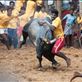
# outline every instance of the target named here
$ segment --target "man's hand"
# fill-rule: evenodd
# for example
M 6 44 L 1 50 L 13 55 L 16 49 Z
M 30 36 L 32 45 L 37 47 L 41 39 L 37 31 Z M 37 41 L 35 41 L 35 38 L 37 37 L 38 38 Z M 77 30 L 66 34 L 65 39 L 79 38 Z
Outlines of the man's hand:
M 47 42 L 47 39 L 46 38 L 42 38 L 43 40 L 43 41 Z
M 43 41 L 47 43 L 45 44 L 50 44 L 50 42 L 45 38 L 43 38 Z
M 41 26 L 45 24 L 46 23 L 41 21 L 37 23 L 39 23 L 39 25 L 41 25 Z

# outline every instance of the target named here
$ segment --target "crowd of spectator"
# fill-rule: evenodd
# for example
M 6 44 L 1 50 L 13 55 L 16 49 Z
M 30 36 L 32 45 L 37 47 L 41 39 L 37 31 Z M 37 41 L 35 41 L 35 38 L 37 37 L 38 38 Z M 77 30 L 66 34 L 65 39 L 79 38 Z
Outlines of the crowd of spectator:
M 21 0 L 23 4 L 22 5 L 20 8 L 21 3 L 12 1 L 10 1 L 8 6 L 3 4 L 0 1 L 0 32 L 1 42 L 2 42 L 6 45 L 9 50 L 12 45 L 13 45 L 14 48 L 18 48 L 20 45 L 21 41 L 23 41 L 22 30 L 25 24 L 29 22 L 29 20 L 31 20 L 33 18 L 37 18 L 42 19 L 46 17 L 52 18 L 51 17 L 51 15 L 50 15 L 46 12 L 45 7 L 41 1 L 39 5 L 39 6 L 36 7 L 36 0 L 26 1 Z M 79 15 L 79 10 L 74 10 L 70 9 L 70 13 L 65 15 L 65 16 L 61 19 L 63 23 L 63 20 L 66 20 L 66 23 L 64 28 L 65 42 L 66 43 L 65 46 L 69 48 L 69 47 L 73 46 L 73 41 L 74 37 L 78 37 L 79 42 L 80 46 L 81 46 L 82 26 L 82 18 L 80 14 Z M 77 31 L 75 30 L 73 29 L 77 29 Z M 17 10 L 18 12 L 15 11 Z M 18 3 L 19 3 L 19 6 L 18 4 Z M 8 46 L 9 45 L 11 46 Z

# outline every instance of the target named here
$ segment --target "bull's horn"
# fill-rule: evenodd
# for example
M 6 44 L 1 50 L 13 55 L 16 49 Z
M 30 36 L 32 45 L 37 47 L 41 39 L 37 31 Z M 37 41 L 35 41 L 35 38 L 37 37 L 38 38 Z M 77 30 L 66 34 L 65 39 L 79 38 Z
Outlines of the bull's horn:
M 82 74 L 78 73 L 80 72 L 75 72 L 73 76 L 70 81 L 71 82 L 76 78 L 78 77 L 82 77 Z

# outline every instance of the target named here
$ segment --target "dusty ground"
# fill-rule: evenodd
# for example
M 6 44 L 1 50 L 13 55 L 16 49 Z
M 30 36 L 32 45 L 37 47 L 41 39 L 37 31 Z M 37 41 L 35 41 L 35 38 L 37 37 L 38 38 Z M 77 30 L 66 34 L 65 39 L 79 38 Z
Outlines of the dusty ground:
M 57 57 L 56 56 L 57 62 L 58 60 L 61 65 L 61 68 L 58 70 L 56 70 L 52 69 L 51 64 L 49 61 L 44 58 L 43 59 L 43 63 L 42 61 L 43 67 L 43 71 L 38 71 L 36 67 L 37 67 L 38 62 L 37 62 L 35 49 L 31 46 L 24 47 L 20 49 L 14 50 L 10 50 L 8 51 L 5 46 L 1 45 L 0 46 L 0 73 L 3 72 L 8 72 L 10 74 L 14 74 L 17 80 L 18 78 L 19 82 L 69 82 L 74 73 L 75 72 L 77 71 L 82 73 L 82 49 L 69 48 L 69 49 L 64 48 L 62 51 L 71 59 L 71 65 L 68 69 L 66 66 L 66 65 L 65 61 Z M 82 78 L 78 78 L 73 81 L 75 82 L 82 82 Z

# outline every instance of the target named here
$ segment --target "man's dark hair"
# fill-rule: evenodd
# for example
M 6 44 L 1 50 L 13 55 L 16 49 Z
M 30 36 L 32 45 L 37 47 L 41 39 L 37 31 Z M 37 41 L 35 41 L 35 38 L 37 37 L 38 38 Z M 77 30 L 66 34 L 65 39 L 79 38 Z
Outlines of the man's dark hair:
M 56 15 L 57 17 L 59 13 L 57 9 L 53 9 L 52 11 L 51 9 L 51 13 L 57 14 Z
M 35 0 L 31 0 L 35 2 L 37 1 Z
M 0 2 L 0 9 L 3 13 L 3 10 L 5 10 L 5 5 Z
M 0 7 L 3 6 L 3 5 L 0 1 Z
M 5 5 L 0 2 L 0 8 L 3 8 L 4 6 Z
M 7 11 L 11 9 L 12 11 L 13 9 L 13 8 L 9 6 L 7 6 Z
M 38 6 L 37 4 L 36 10 L 38 13 L 41 9 L 41 6 Z
M 14 3 L 12 4 L 15 5 L 15 2 L 14 1 L 10 1 L 9 5 L 10 4 Z

